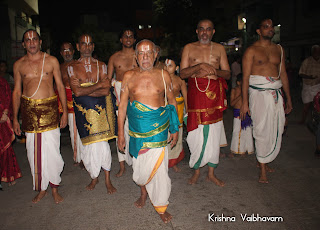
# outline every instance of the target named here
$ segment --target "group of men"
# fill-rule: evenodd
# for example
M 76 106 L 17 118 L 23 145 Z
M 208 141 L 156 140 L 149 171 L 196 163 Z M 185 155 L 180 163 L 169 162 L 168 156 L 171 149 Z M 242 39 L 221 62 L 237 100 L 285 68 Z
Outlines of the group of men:
M 63 200 L 58 190 L 64 163 L 60 154 L 60 128 L 64 128 L 68 121 L 75 164 L 82 161 L 92 180 L 86 189 L 91 190 L 95 188 L 101 168 L 105 173 L 105 183 L 109 194 L 116 192 L 110 180 L 111 160 L 111 150 L 107 141 L 117 137 L 117 147 L 120 169 L 116 176 L 121 176 L 125 171 L 125 162 L 133 167 L 133 180 L 140 186 L 141 194 L 135 205 L 139 208 L 144 207 L 148 195 L 161 219 L 166 223 L 170 221 L 172 217 L 167 211 L 169 197 L 171 190 L 171 181 L 168 175 L 168 148 L 174 148 L 178 140 L 179 127 L 181 123 L 177 115 L 177 105 L 173 91 L 172 79 L 167 71 L 155 64 L 158 54 L 156 45 L 151 40 L 140 40 L 133 49 L 136 40 L 134 30 L 127 28 L 122 31 L 120 41 L 123 48 L 110 57 L 108 65 L 92 57 L 94 42 L 90 35 L 84 34 L 79 37 L 76 47 L 80 54 L 79 60 L 73 60 L 74 49 L 70 43 L 61 44 L 61 53 L 65 61 L 60 67 L 56 58 L 40 51 L 42 41 L 38 33 L 31 29 L 24 33 L 22 43 L 28 53 L 14 64 L 13 118 L 13 127 L 16 134 L 21 135 L 18 113 L 20 108 L 22 116 L 22 129 L 26 132 L 27 140 L 26 146 L 35 190 L 39 191 L 33 202 L 37 202 L 45 196 L 48 185 L 52 186 L 52 195 L 57 204 Z M 198 180 L 201 167 L 208 165 L 208 180 L 223 187 L 226 183 L 216 177 L 215 170 L 219 162 L 220 142 L 223 125 L 223 111 L 228 107 L 225 92 L 227 85 L 226 80 L 230 79 L 230 70 L 225 49 L 222 45 L 211 41 L 215 31 L 213 22 L 207 19 L 199 21 L 196 31 L 199 40 L 186 45 L 183 49 L 180 66 L 180 78 L 188 79 L 187 140 L 190 150 L 190 166 L 195 172 L 188 182 L 194 185 Z M 287 97 L 286 113 L 292 109 L 287 77 L 282 59 L 284 53 L 281 47 L 270 42 L 275 32 L 271 19 L 264 19 L 258 27 L 259 40 L 245 51 L 243 62 L 243 82 L 241 116 L 248 113 L 252 116 L 257 155 L 261 170 L 259 181 L 267 184 L 266 165 L 276 157 L 280 149 L 284 120 L 284 111 L 280 89 L 282 87 Z M 113 85 L 118 112 L 115 112 L 110 93 Z M 57 97 L 54 91 L 55 86 L 60 100 L 61 112 L 59 117 Z

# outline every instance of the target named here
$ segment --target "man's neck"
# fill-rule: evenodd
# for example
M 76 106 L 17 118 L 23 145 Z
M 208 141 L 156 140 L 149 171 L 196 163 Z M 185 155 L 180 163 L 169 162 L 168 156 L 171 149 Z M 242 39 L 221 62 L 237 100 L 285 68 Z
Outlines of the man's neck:
M 81 56 L 78 60 L 81 62 L 87 63 L 91 63 L 92 59 L 93 59 L 92 56 Z
M 129 47 L 124 47 L 123 45 L 122 50 L 122 52 L 126 54 L 134 53 L 134 51 L 133 47 L 127 48 Z
M 211 41 L 207 43 L 201 43 L 199 40 L 198 43 L 201 48 L 202 47 L 210 47 L 212 42 Z
M 267 39 L 260 38 L 259 42 L 258 40 L 260 46 L 266 47 L 271 45 L 272 44 L 271 40 Z
M 27 55 L 28 59 L 32 60 L 36 60 L 40 58 L 42 56 L 42 52 L 40 51 L 39 51 L 34 54 L 30 54 L 32 53 L 27 52 Z

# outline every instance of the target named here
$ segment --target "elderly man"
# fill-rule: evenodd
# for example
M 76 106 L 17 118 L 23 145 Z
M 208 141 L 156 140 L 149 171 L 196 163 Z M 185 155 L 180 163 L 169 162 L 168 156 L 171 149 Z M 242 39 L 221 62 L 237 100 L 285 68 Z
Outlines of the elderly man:
M 200 176 L 200 168 L 208 164 L 209 167 L 207 179 L 219 186 L 223 186 L 226 184 L 214 175 L 214 169 L 218 166 L 220 149 L 221 136 L 224 137 L 223 112 L 227 107 L 225 91 L 227 87 L 226 79 L 230 79 L 230 70 L 225 50 L 222 45 L 211 41 L 215 31 L 213 21 L 206 19 L 199 21 L 196 32 L 198 35 L 198 41 L 186 45 L 183 50 L 181 61 L 181 71 L 180 76 L 183 80 L 188 78 L 188 112 L 187 129 L 188 133 L 187 140 L 191 153 L 189 165 L 194 169 L 194 174 L 189 180 L 189 184 L 195 184 Z
M 107 69 L 106 64 L 91 57 L 94 50 L 94 45 L 92 37 L 88 34 L 84 34 L 79 37 L 77 48 L 80 53 L 80 58 L 68 66 L 68 74 L 70 78 L 70 85 L 73 92 L 74 108 L 77 126 L 83 147 L 81 153 L 81 158 L 87 171 L 88 171 L 92 179 L 90 184 L 86 186 L 87 190 L 93 190 L 98 182 L 98 177 L 102 168 L 105 174 L 105 184 L 109 195 L 117 191 L 113 186 L 110 179 L 111 162 L 112 162 L 110 146 L 108 140 L 115 138 L 115 116 L 110 95 L 110 81 L 107 77 Z
M 148 40 L 142 40 L 136 46 L 136 57 L 139 67 L 125 73 L 121 90 L 121 98 L 119 107 L 118 128 L 119 132 L 118 141 L 118 147 L 123 152 L 125 147 L 124 128 L 124 122 L 127 113 L 129 122 L 129 133 L 130 137 L 129 150 L 130 154 L 133 155 L 133 179 L 141 188 L 141 196 L 134 204 L 139 208 L 143 207 L 148 195 L 155 209 L 165 223 L 169 222 L 172 217 L 166 210 L 168 205 L 168 200 L 171 190 L 171 181 L 168 175 L 168 152 L 167 148 L 168 128 L 172 136 L 168 140 L 172 142 L 171 148 L 175 145 L 178 139 L 179 121 L 176 110 L 176 101 L 174 97 L 172 83 L 168 72 L 153 67 L 155 59 L 157 54 L 154 43 Z

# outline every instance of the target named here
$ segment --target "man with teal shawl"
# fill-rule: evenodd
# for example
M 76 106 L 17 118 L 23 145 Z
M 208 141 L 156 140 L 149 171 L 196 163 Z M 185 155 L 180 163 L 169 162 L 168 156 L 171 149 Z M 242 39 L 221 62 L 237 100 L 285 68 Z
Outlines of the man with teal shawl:
M 148 40 L 143 40 L 136 44 L 136 57 L 139 67 L 128 71 L 124 74 L 122 84 L 118 120 L 118 146 L 120 151 L 124 151 L 125 146 L 124 131 L 124 122 L 127 113 L 129 124 L 129 134 L 130 138 L 129 149 L 130 154 L 133 155 L 133 180 L 141 187 L 141 197 L 134 203 L 138 208 L 142 208 L 145 204 L 148 194 L 150 200 L 163 222 L 168 223 L 173 217 L 166 211 L 171 190 L 171 181 L 168 175 L 168 156 L 167 143 L 169 131 L 170 131 L 169 141 L 173 149 L 178 139 L 179 121 L 176 110 L 176 101 L 173 92 L 172 83 L 168 72 L 153 67 L 155 58 L 157 54 L 154 43 Z

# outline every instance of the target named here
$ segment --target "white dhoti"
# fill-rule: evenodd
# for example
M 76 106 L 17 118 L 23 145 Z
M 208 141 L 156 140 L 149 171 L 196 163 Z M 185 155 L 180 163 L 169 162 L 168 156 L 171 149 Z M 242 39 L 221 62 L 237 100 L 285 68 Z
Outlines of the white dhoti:
M 194 169 L 197 169 L 206 165 L 207 163 L 211 167 L 217 167 L 219 162 L 220 144 L 221 134 L 223 126 L 223 122 L 219 120 L 219 122 L 207 125 L 198 125 L 198 128 L 189 132 L 187 138 L 187 142 L 191 153 L 190 157 L 189 166 Z
M 233 131 L 232 136 L 231 147 L 230 149 L 232 153 L 237 154 L 245 154 L 247 151 L 249 155 L 250 154 L 254 153 L 254 149 L 252 133 L 252 128 L 253 127 L 249 126 L 244 129 L 241 129 L 241 119 L 237 117 L 234 117 L 233 126 Z
M 249 105 L 251 113 L 251 117 L 253 126 L 253 136 L 255 140 L 256 154 L 257 160 L 261 163 L 268 163 L 274 160 L 278 154 L 280 150 L 285 121 L 285 117 L 283 101 L 281 90 L 282 84 L 281 80 L 275 80 L 270 77 L 267 77 L 255 75 L 251 75 L 249 79 Z
M 178 140 L 175 146 L 171 150 L 171 143 L 169 143 L 167 147 L 168 147 L 168 156 L 169 162 L 173 162 L 171 163 L 169 163 L 169 167 L 172 167 L 177 164 L 182 160 L 184 156 L 183 147 L 182 139 L 183 135 L 183 127 L 182 125 L 179 129 Z M 170 135 L 169 136 L 170 138 Z
M 27 155 L 31 170 L 31 173 L 33 177 L 33 189 L 39 191 L 43 191 L 47 189 L 49 183 L 54 186 L 58 186 L 61 181 L 60 175 L 62 171 L 64 166 L 64 162 L 61 156 L 60 151 L 60 128 L 56 128 L 56 129 L 40 133 L 25 133 L 26 137 L 26 143 Z
M 141 154 L 136 158 L 133 158 L 133 179 L 137 184 L 141 186 L 145 185 L 151 202 L 158 213 L 160 214 L 164 214 L 170 201 L 168 201 L 171 191 L 171 180 L 168 175 L 168 151 L 166 147 L 150 149 L 145 153 Z
M 126 120 L 124 126 L 124 135 L 126 144 L 124 154 L 120 152 L 117 144 L 117 150 L 118 158 L 119 162 L 125 161 L 130 167 L 132 164 L 132 157 L 129 153 L 129 142 L 130 138 L 129 133 L 129 128 L 128 119 L 126 116 Z M 117 106 L 118 106 L 120 102 L 121 88 L 121 81 L 118 81 L 114 80 L 114 95 L 116 96 L 117 102 Z M 116 112 L 118 116 L 118 111 L 116 111 Z M 118 141 L 115 142 L 118 143 Z
M 74 113 L 68 113 L 68 123 L 70 135 L 71 143 L 74 154 L 73 158 L 74 162 L 79 163 L 81 162 L 81 150 L 82 144 L 78 144 L 81 143 L 81 139 L 76 126 L 75 115 Z
M 220 147 L 226 147 L 227 145 L 227 141 L 225 131 L 224 124 L 222 120 L 221 136 L 220 139 Z
M 108 142 L 106 141 L 102 141 L 94 143 L 87 145 L 82 145 L 81 141 L 82 149 L 81 154 L 81 158 L 86 169 L 89 173 L 92 179 L 94 179 L 98 177 L 100 173 L 101 168 L 103 168 L 103 170 L 110 171 L 111 169 L 111 164 L 112 160 L 110 147 Z
M 311 86 L 312 85 L 307 85 L 303 83 L 302 91 L 301 94 L 303 103 L 306 104 L 312 102 L 317 93 L 320 92 L 320 84 L 315 85 Z

